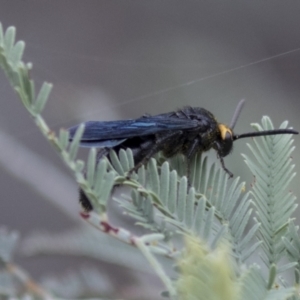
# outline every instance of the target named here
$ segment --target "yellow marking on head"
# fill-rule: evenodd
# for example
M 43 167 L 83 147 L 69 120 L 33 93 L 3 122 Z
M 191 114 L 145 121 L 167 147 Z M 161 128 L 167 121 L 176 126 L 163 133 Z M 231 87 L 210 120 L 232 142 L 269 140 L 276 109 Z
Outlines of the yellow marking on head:
M 232 138 L 233 134 L 233 133 L 231 129 L 227 126 L 223 124 L 218 124 L 218 125 L 221 135 L 222 140 L 225 140 L 227 132 L 228 133 L 229 133 Z

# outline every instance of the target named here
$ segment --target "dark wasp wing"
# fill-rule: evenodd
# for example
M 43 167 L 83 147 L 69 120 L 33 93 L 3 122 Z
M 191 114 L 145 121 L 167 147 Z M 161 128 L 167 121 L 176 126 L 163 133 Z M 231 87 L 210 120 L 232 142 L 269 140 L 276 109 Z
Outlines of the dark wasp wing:
M 127 139 L 142 136 L 152 135 L 168 131 L 192 129 L 200 125 L 196 120 L 184 119 L 169 116 L 168 114 L 161 114 L 163 115 L 152 116 L 148 116 L 137 119 L 131 120 L 107 121 L 91 121 L 84 123 L 85 127 L 83 135 L 81 139 L 80 145 L 84 147 L 106 147 L 110 148 L 119 145 Z M 69 129 L 70 140 L 71 142 L 79 125 Z

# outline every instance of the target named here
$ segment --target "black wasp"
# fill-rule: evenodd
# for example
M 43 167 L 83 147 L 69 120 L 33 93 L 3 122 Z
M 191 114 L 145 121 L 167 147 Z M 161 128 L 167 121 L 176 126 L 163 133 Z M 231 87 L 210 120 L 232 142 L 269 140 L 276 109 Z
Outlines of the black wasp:
M 171 157 L 179 153 L 183 154 L 187 158 L 188 172 L 191 159 L 196 153 L 201 153 L 214 148 L 221 163 L 223 169 L 232 177 L 233 175 L 225 166 L 223 158 L 229 154 L 232 150 L 234 141 L 242 138 L 249 137 L 284 134 L 298 134 L 298 132 L 292 129 L 280 129 L 267 131 L 253 132 L 237 135 L 232 132 L 244 103 L 244 100 L 240 100 L 233 117 L 230 126 L 218 122 L 212 113 L 203 108 L 193 107 L 185 107 L 177 111 L 154 116 L 146 115 L 140 118 L 131 120 L 105 121 L 91 121 L 84 123 L 85 127 L 83 135 L 80 144 L 83 147 L 93 147 L 100 148 L 98 158 L 108 154 L 110 149 L 117 151 L 128 148 L 132 150 L 135 162 L 134 168 L 129 171 L 129 175 L 143 164 L 147 163 L 150 158 L 161 150 L 166 158 Z M 78 127 L 79 126 L 75 126 L 69 129 L 70 136 L 70 140 L 72 140 Z

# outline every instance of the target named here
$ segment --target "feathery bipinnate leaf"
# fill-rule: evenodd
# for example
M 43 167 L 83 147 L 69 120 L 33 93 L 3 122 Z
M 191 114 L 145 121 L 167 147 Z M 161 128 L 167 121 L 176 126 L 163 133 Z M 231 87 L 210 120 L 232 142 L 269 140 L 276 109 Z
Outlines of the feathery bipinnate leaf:
M 295 288 L 284 288 L 282 287 L 278 289 L 274 289 L 273 287 L 268 287 L 268 283 L 266 282 L 259 266 L 254 263 L 249 269 L 245 271 L 239 279 L 240 292 L 239 297 L 240 300 L 255 300 L 253 299 L 262 300 L 282 300 L 287 299 L 292 296 L 295 292 Z
M 34 118 L 42 111 L 50 92 L 52 85 L 48 83 L 44 83 L 39 93 L 37 98 L 35 98 L 35 88 L 33 80 L 30 79 L 29 72 L 31 68 L 31 64 L 25 64 L 21 61 L 25 46 L 25 43 L 22 41 L 18 41 L 15 45 L 15 39 L 16 31 L 14 27 L 9 27 L 4 34 L 1 24 L 0 25 L 0 65 L 4 71 L 10 82 L 12 86 L 17 93 L 21 99 L 24 105 Z
M 214 207 L 216 219 L 221 225 L 226 225 L 228 229 L 227 237 L 232 245 L 234 255 L 238 261 L 244 262 L 257 248 L 261 242 L 260 241 L 252 242 L 260 225 L 257 221 L 249 229 L 249 221 L 252 213 L 251 204 L 249 197 L 249 193 L 243 194 L 245 183 L 239 181 L 239 177 L 232 181 L 220 167 L 214 163 L 210 167 L 208 164 L 208 157 L 205 155 L 196 155 L 192 161 L 191 166 L 191 181 L 196 191 L 196 199 L 205 200 L 207 208 Z M 186 170 L 186 160 L 176 157 L 170 160 L 171 168 L 181 164 Z
M 284 252 L 285 248 L 282 237 L 286 236 L 287 229 L 291 215 L 297 207 L 295 203 L 295 197 L 288 191 L 287 187 L 295 175 L 292 164 L 291 153 L 294 151 L 292 135 L 277 135 L 275 136 L 266 136 L 254 139 L 255 147 L 248 145 L 255 158 L 255 160 L 246 155 L 243 155 L 247 164 L 255 177 L 252 193 L 254 197 L 254 203 L 257 210 L 258 219 L 261 224 L 259 231 L 259 238 L 263 241 L 262 246 L 263 252 L 262 259 L 269 268 L 272 264 L 277 264 Z M 274 129 L 272 122 L 268 117 L 262 117 L 262 126 L 258 124 L 253 125 L 258 131 Z M 287 128 L 288 122 L 283 122 L 280 128 Z
M 298 286 L 300 283 L 300 239 L 298 231 L 299 227 L 295 225 L 293 221 L 292 220 L 289 224 L 287 236 L 283 237 L 283 241 L 285 245 L 287 254 L 290 261 L 296 263 L 295 270 L 295 282 Z
M 131 192 L 131 198 L 115 199 L 125 211 L 125 213 L 137 220 L 139 224 L 155 232 L 164 233 L 166 237 L 171 237 L 175 231 L 185 234 L 192 234 L 200 237 L 212 246 L 216 245 L 225 232 L 229 233 L 228 237 L 233 246 L 233 252 L 238 261 L 243 262 L 256 250 L 260 242 L 251 243 L 259 226 L 256 222 L 245 235 L 245 228 L 248 224 L 251 215 L 250 202 L 247 194 L 241 197 L 245 183 L 239 183 L 239 179 L 230 182 L 222 170 L 215 171 L 215 164 L 208 168 L 206 155 L 202 157 L 197 155 L 192 162 L 192 181 L 198 190 L 197 194 L 194 188 L 188 189 L 187 177 L 179 177 L 176 170 L 170 170 L 170 166 L 179 165 L 185 167 L 185 163 L 181 156 L 173 158 L 168 162 L 164 162 L 160 168 L 160 174 L 154 158 L 150 160 L 147 168 L 139 168 L 137 182 L 141 186 Z M 127 168 L 125 152 L 123 150 L 123 162 L 114 154 L 112 161 L 113 167 L 118 170 L 121 176 Z M 131 156 L 129 151 L 127 151 L 129 161 Z

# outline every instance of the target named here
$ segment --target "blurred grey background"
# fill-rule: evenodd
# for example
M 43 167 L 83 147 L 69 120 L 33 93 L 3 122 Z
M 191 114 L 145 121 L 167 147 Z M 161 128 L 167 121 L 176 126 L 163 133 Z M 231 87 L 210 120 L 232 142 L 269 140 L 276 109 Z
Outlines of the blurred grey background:
M 154 114 L 170 111 L 187 105 L 204 107 L 214 113 L 218 120 L 229 124 L 236 105 L 240 99 L 245 98 L 247 102 L 236 127 L 236 132 L 242 133 L 251 130 L 250 123 L 260 121 L 263 115 L 269 115 L 277 128 L 286 119 L 294 128 L 299 129 L 300 69 L 300 1 L 187 1 L 165 0 L 161 1 L 73 0 L 19 0 L 9 1 L 1 0 L 0 5 L 0 21 L 5 29 L 11 25 L 17 27 L 17 38 L 27 42 L 24 59 L 33 63 L 32 77 L 39 86 L 44 81 L 53 82 L 54 88 L 44 114 L 49 125 L 54 129 L 65 128 L 86 120 L 106 120 L 139 117 L 145 113 Z M 71 183 L 71 176 L 36 128 L 2 73 L 0 73 L 1 109 L 0 127 L 3 132 L 11 136 L 27 148 L 26 152 L 20 145 L 13 150 L 7 147 L 8 140 L 0 139 L 0 152 L 9 155 L 0 163 L 1 210 L 1 224 L 20 231 L 24 237 L 35 229 L 42 229 L 57 232 L 71 228 L 76 222 L 78 206 L 76 185 Z M 240 152 L 249 153 L 245 144 L 251 141 L 241 140 L 236 143 L 234 153 L 225 160 L 227 167 L 250 185 L 252 177 L 245 167 Z M 39 275 L 49 262 L 24 259 L 22 263 L 35 275 Z M 48 196 L 31 186 L 30 179 L 36 176 L 35 170 L 41 170 L 38 177 L 49 191 Z M 75 262 L 49 260 L 54 271 L 70 267 Z M 293 155 L 298 173 L 300 162 L 298 149 Z M 293 191 L 299 195 L 299 177 L 295 177 Z M 54 205 L 54 199 L 70 211 L 70 215 Z M 4 161 L 14 161 L 14 169 L 8 169 Z M 54 170 L 41 167 L 43 162 L 49 162 Z M 296 144 L 299 148 L 299 138 L 295 136 Z M 25 156 L 27 150 L 34 156 Z

